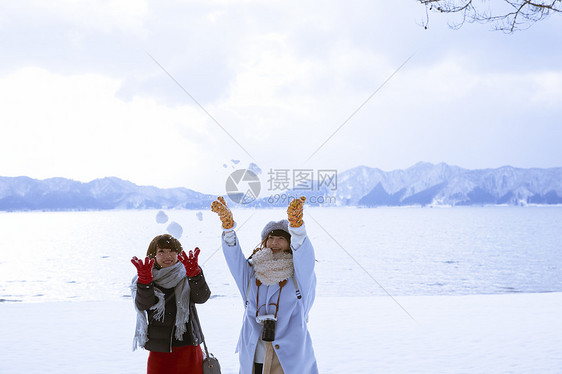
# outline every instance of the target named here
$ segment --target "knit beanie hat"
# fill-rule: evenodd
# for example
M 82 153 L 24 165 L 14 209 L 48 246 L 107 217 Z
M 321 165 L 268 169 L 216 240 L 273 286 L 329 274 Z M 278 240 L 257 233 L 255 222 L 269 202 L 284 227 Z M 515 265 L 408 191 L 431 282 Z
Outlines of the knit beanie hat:
M 272 221 L 265 225 L 261 233 L 261 238 L 263 242 L 269 235 L 280 236 L 285 237 L 290 243 L 291 234 L 290 236 L 288 225 L 289 223 L 287 219 L 279 221 Z

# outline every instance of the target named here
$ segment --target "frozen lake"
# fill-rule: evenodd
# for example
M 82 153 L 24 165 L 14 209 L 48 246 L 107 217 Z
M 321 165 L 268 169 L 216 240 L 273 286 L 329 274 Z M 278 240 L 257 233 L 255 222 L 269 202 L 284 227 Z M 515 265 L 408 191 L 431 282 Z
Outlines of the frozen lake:
M 316 249 L 318 285 L 317 296 L 337 297 L 376 296 L 415 296 L 558 292 L 562 290 L 562 207 L 542 207 L 387 208 L 366 209 L 348 208 L 307 208 L 304 215 L 308 233 Z M 215 297 L 238 297 L 237 292 L 220 250 L 220 222 L 215 214 L 209 211 L 185 210 L 166 210 L 169 221 L 159 224 L 156 218 L 158 210 L 131 210 L 127 211 L 62 212 L 22 212 L 0 213 L 0 225 L 3 239 L 0 243 L 0 301 L 38 302 L 72 300 L 107 300 L 129 297 L 128 285 L 135 272 L 129 261 L 132 256 L 144 256 L 149 242 L 155 235 L 166 232 L 168 226 L 173 220 L 184 229 L 180 240 L 186 250 L 199 246 L 202 251 L 199 259 Z M 248 255 L 258 242 L 261 230 L 267 221 L 285 218 L 284 209 L 257 210 L 237 209 L 234 213 L 242 246 Z

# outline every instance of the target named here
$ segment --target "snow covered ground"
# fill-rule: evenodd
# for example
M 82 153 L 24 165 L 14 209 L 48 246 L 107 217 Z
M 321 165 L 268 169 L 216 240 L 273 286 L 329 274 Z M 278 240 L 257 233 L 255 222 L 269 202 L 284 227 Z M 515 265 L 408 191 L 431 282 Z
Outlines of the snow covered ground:
M 321 373 L 559 373 L 562 368 L 562 293 L 519 294 L 458 296 L 407 296 L 394 299 L 386 296 L 356 297 L 319 297 L 312 310 L 309 325 Z M 94 373 L 144 373 L 147 351 L 131 351 L 134 318 L 131 298 L 118 300 L 33 303 L 0 303 L 1 338 L 0 343 L 0 373 L 12 374 L 19 373 L 87 374 Z M 242 304 L 239 298 L 215 297 L 199 308 L 209 348 L 220 360 L 223 373 L 238 373 L 237 358 L 234 352 L 242 315 Z
M 309 326 L 321 373 L 562 373 L 562 246 L 562 207 L 490 208 L 442 209 L 402 208 L 352 209 L 307 209 L 307 230 L 316 250 L 317 298 L 311 312 Z M 0 213 L 3 239 L 0 243 L 0 374 L 95 374 L 144 374 L 147 351 L 131 351 L 135 316 L 128 285 L 135 272 L 129 258 L 143 255 L 150 240 L 167 227 L 156 219 L 158 211 L 146 211 L 62 212 L 32 212 Z M 234 352 L 242 320 L 243 305 L 220 250 L 220 222 L 211 211 L 174 210 L 167 214 L 185 228 L 181 240 L 186 250 L 199 246 L 202 250 L 200 259 L 213 295 L 207 303 L 200 306 L 200 314 L 210 350 L 220 359 L 224 374 L 238 373 L 238 358 Z M 266 221 L 285 218 L 285 209 L 255 210 L 236 210 L 239 238 L 249 256 Z

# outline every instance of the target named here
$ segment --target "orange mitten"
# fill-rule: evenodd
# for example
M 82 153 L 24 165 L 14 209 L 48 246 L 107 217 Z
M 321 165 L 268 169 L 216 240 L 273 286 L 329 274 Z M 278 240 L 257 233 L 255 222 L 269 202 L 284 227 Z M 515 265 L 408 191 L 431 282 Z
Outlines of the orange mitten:
M 219 196 L 211 205 L 211 210 L 219 215 L 220 220 L 222 221 L 222 225 L 223 229 L 230 229 L 234 226 L 234 222 L 233 218 L 232 213 L 228 207 L 223 197 Z
M 291 201 L 287 210 L 288 218 L 291 227 L 298 227 L 302 226 L 303 222 L 303 205 L 306 200 L 306 197 L 302 196 L 298 199 L 294 199 Z

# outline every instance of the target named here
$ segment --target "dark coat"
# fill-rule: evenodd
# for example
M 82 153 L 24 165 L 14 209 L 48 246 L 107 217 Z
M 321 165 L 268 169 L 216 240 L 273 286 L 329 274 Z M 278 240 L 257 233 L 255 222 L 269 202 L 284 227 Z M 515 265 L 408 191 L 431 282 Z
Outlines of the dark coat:
M 202 271 L 199 275 L 188 279 L 190 290 L 189 320 L 187 324 L 187 330 L 183 336 L 183 340 L 178 340 L 174 337 L 176 313 L 177 309 L 174 288 L 167 289 L 157 286 L 152 281 L 149 285 L 145 285 L 137 283 L 137 291 L 135 302 L 138 309 L 147 311 L 148 315 L 148 340 L 144 346 L 148 351 L 171 352 L 173 346 L 199 345 L 202 341 L 202 332 L 200 327 L 197 322 L 195 304 L 201 304 L 205 302 L 209 299 L 211 293 Z M 149 309 L 157 303 L 158 299 L 155 295 L 154 288 L 156 287 L 165 294 L 165 313 L 162 321 L 154 319 L 155 311 Z

